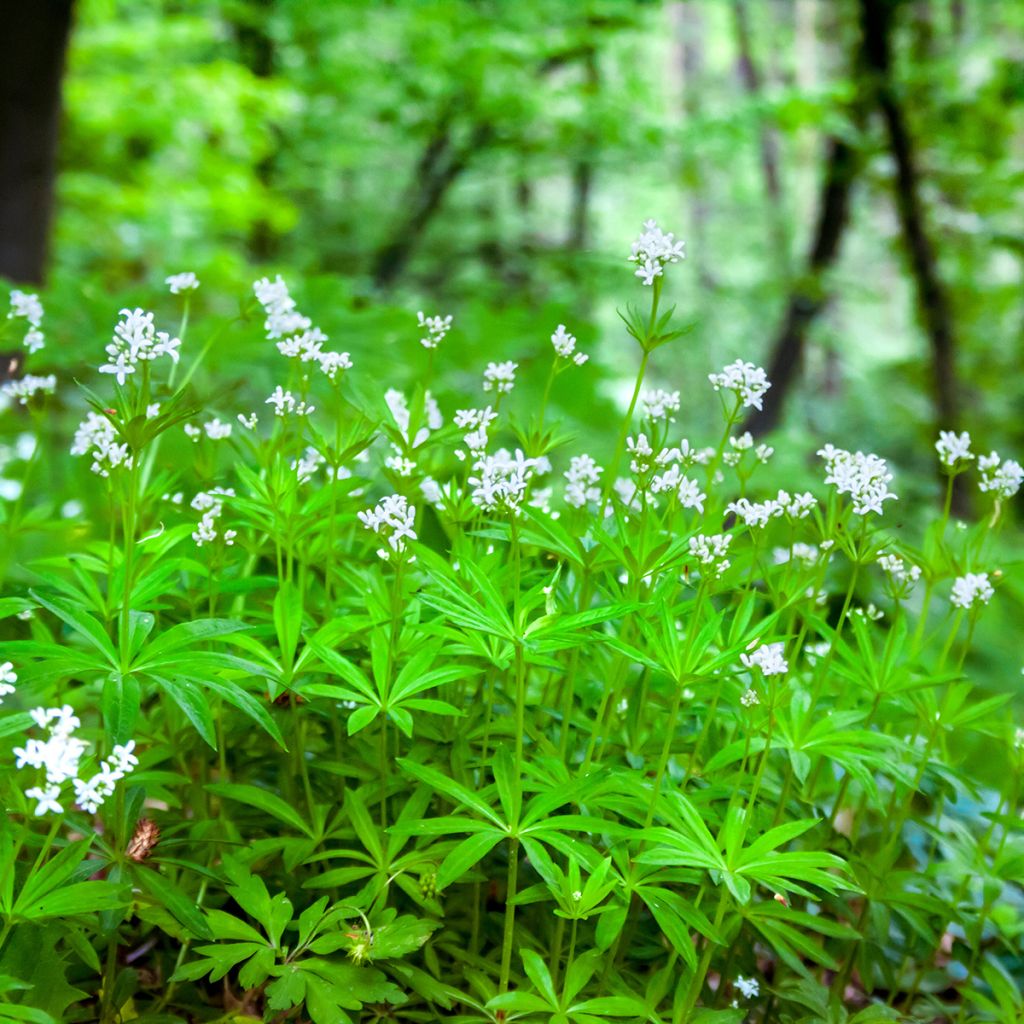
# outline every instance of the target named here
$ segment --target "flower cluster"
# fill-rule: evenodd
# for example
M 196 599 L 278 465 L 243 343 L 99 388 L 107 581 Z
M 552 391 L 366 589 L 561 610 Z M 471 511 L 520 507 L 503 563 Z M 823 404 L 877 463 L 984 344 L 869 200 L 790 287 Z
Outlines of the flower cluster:
M 451 328 L 454 319 L 451 314 L 444 316 L 438 315 L 426 317 L 422 311 L 418 311 L 417 315 L 419 328 L 427 330 L 426 336 L 420 339 L 421 345 L 428 349 L 436 349 L 444 339 Z
M 0 387 L 0 394 L 23 405 L 27 405 L 30 400 L 38 394 L 50 395 L 54 393 L 56 388 L 56 376 L 51 374 L 43 376 L 27 374 L 21 378 L 5 381 Z
M 156 332 L 153 313 L 137 308 L 133 310 L 123 308 L 119 314 L 121 319 L 115 326 L 113 340 L 104 348 L 110 361 L 99 367 L 99 372 L 116 376 L 119 385 L 124 385 L 127 377 L 134 373 L 139 363 L 154 360 L 166 355 L 176 364 L 179 357 L 180 339 L 171 337 L 167 332 Z
M 782 675 L 788 671 L 788 664 L 784 656 L 784 646 L 783 641 L 769 644 L 763 644 L 755 650 L 753 654 L 742 653 L 740 656 L 742 664 L 749 669 L 758 668 L 764 676 Z
M 37 707 L 29 713 L 36 725 L 48 732 L 45 740 L 29 738 L 23 747 L 15 748 L 16 768 L 20 770 L 26 767 L 44 770 L 46 786 L 26 789 L 26 798 L 37 800 L 36 815 L 40 816 L 49 812 L 64 813 L 60 801 L 63 784 L 70 780 L 76 793 L 76 803 L 90 813 L 94 813 L 107 797 L 113 793 L 115 784 L 139 763 L 133 753 L 135 742 L 114 747 L 110 758 L 100 763 L 99 773 L 87 779 L 79 778 L 80 764 L 89 744 L 74 735 L 81 723 L 69 704 L 58 708 Z
M 393 494 L 383 498 L 374 508 L 358 512 L 358 516 L 364 527 L 383 537 L 390 549 L 382 548 L 377 551 L 379 557 L 387 561 L 393 554 L 401 555 L 406 552 L 406 539 L 414 541 L 418 538 L 414 528 L 416 511 L 403 495 Z
M 501 512 L 517 515 L 526 494 L 529 482 L 538 467 L 538 459 L 526 458 L 518 448 L 513 455 L 505 449 L 499 449 L 495 454 L 482 456 L 472 465 L 476 475 L 469 478 L 471 500 L 474 505 L 488 512 Z
M 957 434 L 952 431 L 940 431 L 940 435 L 934 446 L 939 455 L 940 461 L 944 466 L 953 468 L 960 462 L 965 462 L 973 459 L 974 455 L 970 452 L 971 439 L 968 431 Z
M 852 453 L 828 444 L 816 453 L 826 461 L 826 483 L 835 486 L 839 494 L 849 494 L 852 500 L 854 514 L 865 515 L 871 512 L 882 515 L 884 501 L 898 498 L 887 487 L 892 478 L 885 460 L 876 455 L 859 452 Z
M 675 422 L 672 414 L 679 411 L 681 403 L 679 390 L 671 392 L 660 389 L 656 389 L 652 391 L 647 391 L 642 394 L 640 400 L 645 416 L 655 421 L 666 419 L 670 422 Z
M 763 395 L 770 389 L 771 385 L 763 368 L 758 367 L 754 364 L 737 359 L 734 363 L 727 365 L 721 372 L 709 374 L 708 378 L 715 391 L 725 390 L 732 391 L 740 400 L 743 407 L 752 407 L 761 411 Z
M 348 352 L 324 351 L 323 346 L 329 339 L 319 328 L 312 325 L 312 321 L 300 312 L 282 277 L 278 274 L 273 282 L 265 277 L 253 283 L 253 291 L 265 313 L 264 329 L 269 340 L 275 340 L 280 353 L 289 358 L 298 359 L 301 363 L 315 362 L 330 380 L 334 381 L 339 370 L 352 368 L 352 363 Z
M 551 337 L 551 342 L 557 357 L 571 360 L 577 366 L 583 366 L 589 359 L 588 355 L 576 351 L 577 338 L 567 331 L 565 325 L 559 324 Z
M 673 232 L 664 233 L 654 219 L 649 219 L 644 222 L 642 232 L 632 244 L 628 260 L 638 265 L 634 275 L 640 278 L 645 287 L 653 285 L 655 278 L 662 277 L 664 267 L 671 263 L 677 263 L 685 258 L 684 242 L 675 240 Z
M 221 421 L 218 417 L 203 424 L 201 428 L 191 424 L 185 424 L 183 428 L 187 436 L 196 443 L 200 440 L 204 433 L 210 440 L 221 440 L 230 437 L 232 432 L 232 425 Z
M 31 355 L 44 347 L 44 335 L 40 328 L 44 313 L 43 307 L 39 299 L 38 295 L 15 289 L 10 292 L 10 310 L 7 315 L 9 319 L 23 319 L 27 321 L 29 326 L 22 343 Z
M 688 539 L 688 547 L 691 554 L 697 559 L 701 566 L 708 568 L 709 574 L 716 578 L 720 577 L 730 566 L 730 562 L 726 556 L 733 538 L 728 534 L 706 535 L 702 533 Z
M 964 609 L 970 609 L 977 603 L 987 604 L 994 594 L 994 590 L 990 582 L 988 573 L 968 573 L 954 581 L 950 601 L 954 606 Z
M 794 495 L 779 489 L 775 498 L 759 502 L 752 502 L 748 499 L 742 498 L 728 504 L 726 511 L 735 515 L 749 528 L 763 528 L 771 519 L 786 516 L 791 520 L 806 519 L 816 505 L 816 499 L 809 491 Z
M 293 414 L 297 416 L 306 416 L 315 411 L 315 406 L 309 405 L 303 400 L 297 400 L 291 391 L 285 391 L 279 384 L 273 393 L 266 399 L 264 404 L 272 404 L 276 416 L 282 417 Z
M 3 704 L 3 698 L 16 692 L 16 688 L 13 684 L 17 682 L 17 675 L 14 671 L 13 662 L 7 661 L 0 665 L 0 704 Z
M 604 467 L 599 466 L 589 454 L 582 454 L 570 458 L 570 467 L 563 474 L 567 482 L 564 492 L 566 504 L 579 509 L 590 503 L 596 505 L 601 501 L 601 492 L 598 485 Z
M 980 457 L 978 461 L 978 466 L 982 476 L 979 487 L 983 492 L 992 492 L 1000 499 L 1008 499 L 1018 492 L 1024 479 L 1024 470 L 1018 462 L 1009 459 L 1002 461 L 996 451 L 992 451 L 989 455 Z
M 439 405 L 428 390 L 425 394 L 423 412 L 426 423 L 417 430 L 410 441 L 411 413 L 405 394 L 391 387 L 385 394 L 385 402 L 398 429 L 407 446 L 414 449 L 422 446 L 434 431 L 441 429 L 444 421 Z
M 231 529 L 218 533 L 218 521 L 223 513 L 224 497 L 235 497 L 235 491 L 230 488 L 217 488 L 197 493 L 191 502 L 191 507 L 202 514 L 196 530 L 191 534 L 198 547 L 214 542 L 220 536 L 227 546 L 233 546 L 238 531 Z
M 494 362 L 489 362 L 484 372 L 483 390 L 489 392 L 493 390 L 500 394 L 509 393 L 513 390 L 515 382 L 515 372 L 519 365 L 511 360 L 498 363 Z
M 109 419 L 101 414 L 90 412 L 76 430 L 70 451 L 73 456 L 91 455 L 92 460 L 91 471 L 105 478 L 109 477 L 111 470 L 120 467 L 131 468 L 133 461 L 127 443 L 117 444 L 117 431 Z
M 195 273 L 191 271 L 187 271 L 169 276 L 165 279 L 165 283 L 169 288 L 170 293 L 174 295 L 180 294 L 184 292 L 193 291 L 199 289 L 200 283 Z
M 481 457 L 487 446 L 490 425 L 497 417 L 497 413 L 490 405 L 482 409 L 469 409 L 457 410 L 454 419 L 455 425 L 460 429 L 467 431 L 463 437 L 463 441 L 473 458 Z M 461 459 L 465 459 L 465 453 L 457 450 L 456 455 Z
M 901 598 L 908 596 L 923 573 L 920 567 L 912 563 L 908 564 L 903 558 L 892 554 L 879 555 L 877 560 L 878 564 L 888 576 L 890 588 L 894 596 Z

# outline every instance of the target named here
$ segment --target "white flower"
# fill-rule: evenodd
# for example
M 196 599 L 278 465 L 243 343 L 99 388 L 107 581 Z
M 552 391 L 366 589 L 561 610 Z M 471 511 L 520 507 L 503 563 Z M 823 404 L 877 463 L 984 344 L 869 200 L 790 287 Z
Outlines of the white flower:
M 28 401 L 38 394 L 50 395 L 54 393 L 56 388 L 56 375 L 39 376 L 28 374 L 20 378 L 4 382 L 0 387 L 0 394 L 12 399 L 16 399 L 21 405 L 27 405 Z
M 471 486 L 471 499 L 474 505 L 491 512 L 496 511 L 518 514 L 530 480 L 537 466 L 537 459 L 527 458 L 518 448 L 513 456 L 505 449 L 499 449 L 494 455 L 481 457 L 472 465 L 476 475 L 469 477 L 468 482 Z
M 763 644 L 751 655 L 744 653 L 740 656 L 742 664 L 749 669 L 758 668 L 764 676 L 768 676 L 785 674 L 788 670 L 788 664 L 784 657 L 784 642 L 778 642 L 770 644 Z
M 203 513 L 192 536 L 198 547 L 211 543 L 221 536 L 227 546 L 232 546 L 238 531 L 229 530 L 218 533 L 218 522 L 223 512 L 224 497 L 235 497 L 235 491 L 230 488 L 222 488 L 216 487 L 207 492 L 198 492 L 190 503 L 192 508 Z
M 220 421 L 218 417 L 204 424 L 203 428 L 206 434 L 210 439 L 217 440 L 224 439 L 230 436 L 232 432 L 232 424 Z
M 401 477 L 411 477 L 416 467 L 417 463 L 402 455 L 401 450 L 396 446 L 392 445 L 395 454 L 385 459 L 385 466 Z
M 10 302 L 11 308 L 8 314 L 8 319 L 19 318 L 26 319 L 32 327 L 36 328 L 40 327 L 44 313 L 42 305 L 37 294 L 25 293 L 20 290 L 16 289 L 10 292 Z
M 127 444 L 117 444 L 117 432 L 110 420 L 98 413 L 90 412 L 76 430 L 70 451 L 72 455 L 79 456 L 89 454 L 93 459 L 91 471 L 103 477 L 109 477 L 111 469 L 119 467 L 131 468 L 133 458 L 128 453 Z
M 972 608 L 978 601 L 987 605 L 994 594 L 994 590 L 989 581 L 989 573 L 968 573 L 954 581 L 950 600 L 953 605 L 965 609 Z
M 583 507 L 589 503 L 596 504 L 601 501 L 601 492 L 597 485 L 603 470 L 588 454 L 571 457 L 569 469 L 563 474 L 567 482 L 564 494 L 566 503 L 577 508 Z
M 258 424 L 258 418 L 255 411 L 248 416 L 241 414 L 236 415 L 237 421 L 244 427 L 249 430 L 254 430 Z
M 681 402 L 679 391 L 670 392 L 659 389 L 642 393 L 640 401 L 645 411 L 646 416 L 654 420 L 660 420 L 668 418 L 670 422 L 674 422 L 674 418 L 670 415 L 679 411 Z
M 44 336 L 43 332 L 35 328 L 30 328 L 26 333 L 23 340 L 23 344 L 28 350 L 31 355 L 45 347 L 44 342 Z
M 740 701 L 742 706 L 747 707 L 757 706 L 760 702 L 757 693 L 752 689 L 747 689 L 741 696 Z
M 680 480 L 677 491 L 677 498 L 682 508 L 687 509 L 692 508 L 703 514 L 704 508 L 704 502 L 707 496 L 700 488 L 699 483 L 684 476 Z
M 557 357 L 569 359 L 577 366 L 582 366 L 590 357 L 576 350 L 577 339 L 571 334 L 567 332 L 565 325 L 559 324 L 551 337 L 551 342 Z
M 978 487 L 984 492 L 993 492 L 1000 498 L 1007 499 L 1016 494 L 1024 480 L 1024 471 L 1018 462 L 1011 460 L 1001 461 L 997 451 L 992 451 L 989 456 L 979 457 L 978 466 L 983 478 Z
M 128 376 L 134 373 L 139 361 L 151 361 L 166 355 L 176 364 L 179 358 L 180 339 L 172 338 L 167 333 L 155 331 L 153 313 L 137 308 L 133 310 L 127 309 L 120 310 L 121 320 L 115 325 L 113 340 L 104 348 L 110 360 L 99 368 L 99 372 L 115 375 L 119 385 L 123 386 Z
M 37 800 L 38 804 L 34 812 L 35 816 L 42 816 L 51 811 L 56 814 L 63 813 L 63 807 L 58 801 L 61 791 L 60 785 L 50 784 L 43 789 L 39 787 L 34 787 L 25 791 L 26 798 Z
M 975 457 L 970 451 L 971 439 L 969 433 L 965 431 L 959 434 L 949 431 L 940 431 L 939 440 L 934 444 L 939 455 L 941 463 L 948 467 L 954 467 L 958 461 L 969 461 Z
M 645 433 L 641 433 L 635 438 L 627 437 L 627 449 L 631 456 L 630 467 L 632 473 L 639 476 L 649 471 L 654 463 L 654 451 Z M 659 489 L 668 489 L 660 486 Z
M 638 265 L 634 275 L 640 278 L 645 286 L 652 285 L 656 277 L 662 276 L 664 266 L 672 263 L 676 263 L 685 258 L 684 241 L 675 241 L 673 233 L 664 233 L 654 219 L 647 219 L 644 223 L 640 236 L 633 242 L 628 260 Z
M 893 475 L 888 472 L 886 461 L 878 456 L 858 451 L 854 453 L 836 448 L 829 444 L 816 453 L 826 460 L 826 483 L 834 485 L 840 494 L 849 494 L 852 500 L 854 514 L 865 515 L 871 512 L 882 515 L 884 501 L 898 498 L 886 487 Z
M 183 431 L 189 439 L 193 441 L 193 443 L 198 443 L 202 436 L 202 429 L 192 424 L 187 423 L 183 425 Z
M 405 538 L 414 541 L 418 538 L 414 528 L 416 511 L 403 495 L 393 494 L 383 498 L 374 508 L 358 512 L 358 516 L 364 527 L 383 537 L 390 548 L 390 552 L 382 548 L 377 552 L 380 557 L 387 560 L 391 553 L 401 554 L 406 551 Z
M 264 328 L 269 340 L 281 338 L 309 329 L 312 325 L 310 320 L 297 311 L 295 302 L 290 295 L 286 284 L 279 274 L 272 283 L 266 276 L 253 284 L 254 294 L 266 313 Z
M 315 407 L 310 405 L 303 401 L 296 400 L 291 391 L 284 391 L 279 384 L 273 393 L 266 399 L 264 404 L 270 404 L 274 407 L 275 415 L 283 417 L 293 413 L 299 416 L 308 415 L 315 411 Z
M 338 371 L 351 369 L 353 365 L 348 352 L 340 352 L 328 351 L 319 353 L 318 362 L 323 373 L 333 382 L 336 378 Z
M 515 381 L 515 372 L 518 367 L 517 363 L 510 361 L 505 361 L 500 363 L 489 362 L 484 372 L 483 391 L 489 391 L 495 390 L 499 393 L 510 393 L 513 389 Z
M 168 286 L 171 294 L 179 294 L 186 291 L 195 290 L 199 288 L 200 283 L 195 273 L 188 271 L 172 275 L 166 278 L 165 282 Z
M 757 528 L 764 527 L 770 519 L 782 515 L 784 510 L 776 501 L 770 500 L 759 503 L 753 503 L 745 498 L 741 498 L 726 507 L 726 511 L 736 515 L 748 528 Z
M 0 704 L 2 704 L 4 697 L 16 692 L 16 688 L 13 684 L 17 682 L 17 675 L 13 670 L 13 662 L 7 661 L 0 664 Z
M 438 315 L 428 317 L 420 310 L 417 314 L 419 328 L 426 328 L 427 336 L 420 339 L 421 345 L 428 349 L 436 349 L 443 340 L 451 328 L 453 321 L 453 315 L 442 316 Z
M 701 533 L 694 537 L 689 538 L 688 545 L 690 553 L 696 558 L 702 566 L 710 567 L 715 577 L 720 577 L 731 564 L 726 557 L 733 537 L 725 534 L 707 535 Z
M 877 560 L 879 565 L 888 575 L 891 589 L 896 597 L 907 597 L 922 574 L 921 568 L 913 563 L 908 566 L 900 556 L 890 554 L 879 555 Z
M 773 549 L 773 563 L 777 565 L 786 564 L 792 561 L 800 561 L 807 565 L 815 564 L 819 556 L 819 550 L 816 546 L 800 542 L 794 542 L 790 548 L 777 547 Z
M 708 378 L 715 390 L 730 390 L 740 398 L 743 407 L 751 407 L 761 410 L 763 396 L 771 386 L 764 370 L 754 364 L 737 359 L 734 363 L 728 365 L 719 373 L 708 374 Z
M 759 982 L 753 978 L 745 978 L 742 976 L 738 976 L 735 982 L 735 986 L 745 998 L 753 998 L 759 996 Z
M 306 446 L 302 457 L 290 463 L 290 467 L 295 471 L 300 484 L 307 483 L 313 476 L 321 465 L 325 464 L 326 460 L 313 446 Z
M 454 419 L 455 426 L 467 431 L 463 438 L 464 443 L 474 457 L 480 457 L 487 447 L 489 426 L 496 419 L 498 414 L 490 405 L 481 410 L 469 409 L 457 410 Z

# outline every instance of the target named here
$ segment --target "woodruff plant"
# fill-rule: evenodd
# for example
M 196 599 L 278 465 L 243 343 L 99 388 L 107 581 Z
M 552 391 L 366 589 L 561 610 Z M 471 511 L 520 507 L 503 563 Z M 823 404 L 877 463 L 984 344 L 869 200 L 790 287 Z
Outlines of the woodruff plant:
M 561 437 L 552 405 L 565 374 L 584 387 L 588 358 L 566 324 L 553 329 L 544 393 L 524 395 L 514 360 L 488 364 L 480 398 L 446 410 L 432 391 L 454 317 L 417 314 L 424 379 L 409 393 L 388 389 L 377 407 L 359 400 L 350 377 L 364 372 L 303 314 L 280 276 L 254 285 L 266 336 L 282 357 L 280 384 L 253 409 L 197 409 L 189 383 L 216 335 L 195 352 L 186 335 L 195 274 L 167 278 L 183 314 L 173 337 L 144 309 L 123 310 L 70 454 L 88 459 L 109 514 L 75 549 L 13 569 L 0 608 L 7 624 L 0 667 L 3 821 L 0 831 L 0 1019 L 26 1021 L 367 1020 L 736 1022 L 740 1021 L 1016 1020 L 1022 1001 L 1020 782 L 1024 741 L 1006 713 L 1007 699 L 976 692 L 968 666 L 975 626 L 1001 584 L 999 528 L 1024 475 L 1015 461 L 973 454 L 969 435 L 943 432 L 935 447 L 949 483 L 945 505 L 917 545 L 887 526 L 897 496 L 885 458 L 823 444 L 818 491 L 779 490 L 770 449 L 739 428 L 771 386 L 762 368 L 740 359 L 706 378 L 721 399 L 723 427 L 709 447 L 673 431 L 681 393 L 644 389 L 651 358 L 684 334 L 660 300 L 684 246 L 649 220 L 628 256 L 650 303 L 621 314 L 641 357 L 630 401 L 603 463 Z M 42 419 L 56 379 L 24 377 L 1 386 L 12 407 Z M 977 466 L 980 521 L 972 527 L 950 522 L 953 481 Z M 13 293 L 11 316 L 33 354 L 44 344 L 38 297 Z M 27 488 L 4 505 L 9 542 L 41 521 L 22 506 Z M 163 449 L 172 433 L 196 447 L 193 466 L 175 465 Z M 986 761 L 972 774 L 967 757 L 980 747 Z

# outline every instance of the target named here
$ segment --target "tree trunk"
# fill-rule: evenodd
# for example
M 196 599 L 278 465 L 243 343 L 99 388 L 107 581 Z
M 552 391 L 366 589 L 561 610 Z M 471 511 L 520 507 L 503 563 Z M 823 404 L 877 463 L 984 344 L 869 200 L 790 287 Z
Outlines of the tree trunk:
M 585 248 L 588 236 L 589 207 L 593 183 L 597 141 L 592 130 L 588 127 L 582 140 L 580 152 L 575 160 L 572 172 L 572 194 L 568 248 L 577 251 Z M 592 48 L 583 60 L 586 79 L 585 94 L 589 99 L 595 97 L 599 87 L 599 75 L 595 52 Z
M 892 79 L 891 41 L 893 0 L 861 0 L 861 22 L 865 70 L 871 77 L 870 85 L 884 122 L 890 150 L 896 165 L 895 199 L 909 265 L 916 289 L 918 313 L 929 340 L 932 357 L 933 396 L 938 428 L 954 429 L 959 421 L 955 362 L 956 346 L 951 309 L 946 289 L 939 274 L 934 247 L 927 228 L 925 211 L 920 196 L 920 183 L 913 140 L 908 129 L 903 108 Z
M 785 401 L 798 377 L 810 327 L 829 302 L 829 297 L 824 288 L 824 276 L 836 261 L 848 221 L 852 186 L 860 165 L 860 155 L 847 141 L 835 135 L 826 142 L 826 156 L 819 201 L 818 218 L 803 277 L 793 285 L 772 350 L 768 373 L 772 386 L 764 397 L 762 410 L 751 413 L 743 427 L 757 436 L 774 428 L 780 421 Z
M 767 203 L 771 245 L 781 263 L 784 277 L 789 277 L 789 242 L 779 166 L 779 150 L 777 134 L 764 118 L 759 109 L 757 118 L 761 171 L 764 183 Z M 762 102 L 762 78 L 753 54 L 748 8 L 745 0 L 733 0 L 733 6 L 738 56 L 738 69 L 740 80 L 746 93 L 756 105 Z
M 0 276 L 22 284 L 42 284 L 45 276 L 49 230 L 53 213 L 57 145 L 61 107 L 61 82 L 72 17 L 72 0 L 35 0 L 4 5 L 3 31 L 0 35 Z

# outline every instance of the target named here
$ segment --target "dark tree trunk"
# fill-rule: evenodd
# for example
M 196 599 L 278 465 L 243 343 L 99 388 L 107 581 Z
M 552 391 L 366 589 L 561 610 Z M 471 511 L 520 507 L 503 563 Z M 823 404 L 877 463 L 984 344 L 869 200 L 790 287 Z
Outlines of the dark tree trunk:
M 485 146 L 491 137 L 493 129 L 487 124 L 477 124 L 463 143 L 457 145 L 454 136 L 450 110 L 441 116 L 418 162 L 412 186 L 403 205 L 404 214 L 388 239 L 377 252 L 373 260 L 372 277 L 376 288 L 386 289 L 392 285 L 408 264 L 424 231 L 450 189 L 466 169 L 477 150 Z
M 588 128 L 582 141 L 581 150 L 574 164 L 572 174 L 572 196 L 568 245 L 570 249 L 581 250 L 585 247 L 588 235 L 589 207 L 593 183 L 597 142 L 593 132 Z M 588 99 L 595 97 L 599 87 L 599 76 L 595 50 L 591 49 L 583 60 L 586 78 L 585 93 Z
M 12 1 L 1 5 L 3 27 L 0 37 L 0 275 L 21 284 L 42 284 L 45 276 L 50 223 L 53 215 L 57 144 L 61 109 L 61 82 L 72 17 L 72 0 L 30 0 L 18 3 Z
M 682 77 L 684 114 L 688 121 L 698 120 L 701 114 L 701 82 L 704 60 L 704 26 L 701 12 L 694 3 L 682 2 L 674 8 L 679 48 L 679 69 Z M 683 158 L 683 177 L 690 208 L 690 231 L 694 246 L 688 246 L 687 258 L 696 264 L 697 277 L 703 292 L 713 291 L 717 287 L 707 256 L 708 223 L 710 214 L 704 172 L 697 152 L 685 152 Z
M 838 137 L 830 137 L 826 143 L 826 156 L 821 188 L 817 222 L 803 277 L 793 285 L 773 346 L 768 372 L 773 387 L 765 394 L 762 410 L 754 412 L 743 426 L 757 436 L 773 429 L 780 421 L 785 401 L 798 378 L 809 329 L 830 300 L 824 288 L 824 276 L 836 261 L 848 221 L 852 186 L 860 165 L 860 154 L 846 141 Z
M 958 423 L 957 385 L 955 363 L 956 346 L 951 309 L 946 289 L 939 274 L 934 247 L 927 228 L 925 210 L 920 197 L 920 183 L 914 144 L 908 128 L 904 111 L 892 79 L 891 37 L 894 0 L 861 0 L 861 22 L 865 70 L 869 76 L 874 99 L 882 115 L 890 149 L 896 166 L 895 199 L 909 265 L 916 289 L 918 313 L 929 340 L 932 358 L 933 396 L 938 428 L 953 429 Z
M 788 277 L 789 261 L 789 244 L 779 166 L 779 147 L 777 134 L 758 112 L 758 141 L 762 176 L 765 187 L 772 246 L 784 272 Z M 748 96 L 758 105 L 762 101 L 763 82 L 753 51 L 748 10 L 746 0 L 733 0 L 738 58 L 738 70 L 741 83 Z

